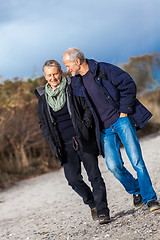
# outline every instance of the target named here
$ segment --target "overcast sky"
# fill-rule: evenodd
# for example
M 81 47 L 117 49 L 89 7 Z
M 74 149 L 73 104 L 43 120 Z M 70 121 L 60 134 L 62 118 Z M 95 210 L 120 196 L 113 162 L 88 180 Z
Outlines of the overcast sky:
M 62 65 L 62 69 L 65 70 L 62 60 L 63 52 L 70 47 L 77 47 L 81 49 L 87 58 L 93 58 L 99 61 L 106 61 L 117 65 L 121 63 L 128 62 L 130 56 L 137 56 L 147 53 L 160 52 L 160 0 L 154 0 L 150 1 L 146 0 L 82 0 L 78 1 L 72 0 L 0 0 L 0 76 L 10 79 L 17 77 L 35 77 L 36 73 L 40 76 L 42 75 L 42 66 L 45 61 L 49 59 L 57 59 Z

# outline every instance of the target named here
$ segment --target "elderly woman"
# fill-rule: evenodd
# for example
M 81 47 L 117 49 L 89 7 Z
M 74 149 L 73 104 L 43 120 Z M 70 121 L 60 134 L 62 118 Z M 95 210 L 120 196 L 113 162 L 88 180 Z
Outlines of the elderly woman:
M 54 60 L 47 60 L 43 66 L 44 76 L 47 82 L 46 85 L 36 88 L 35 93 L 38 99 L 38 110 L 40 127 L 44 136 L 48 142 L 52 151 L 55 153 L 63 166 L 65 176 L 72 189 L 82 197 L 84 203 L 90 207 L 93 220 L 98 219 L 100 224 L 108 223 L 110 220 L 109 211 L 106 196 L 106 188 L 98 166 L 98 150 L 95 138 L 94 128 L 91 113 L 83 97 L 76 97 L 72 95 L 70 83 L 70 78 L 67 79 L 62 76 L 62 72 L 60 64 Z M 89 181 L 91 182 L 92 190 L 90 188 L 83 180 L 81 173 L 81 162 L 82 162 L 87 173 Z

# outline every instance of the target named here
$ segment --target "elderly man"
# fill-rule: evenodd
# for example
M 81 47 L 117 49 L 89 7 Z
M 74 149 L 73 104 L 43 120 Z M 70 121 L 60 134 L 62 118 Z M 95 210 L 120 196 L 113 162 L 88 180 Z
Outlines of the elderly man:
M 151 181 L 142 156 L 141 149 L 136 133 L 136 129 L 142 128 L 150 118 L 152 115 L 136 98 L 136 86 L 132 78 L 124 71 L 118 67 L 112 64 L 85 59 L 83 52 L 76 48 L 70 48 L 64 53 L 63 60 L 68 72 L 72 73 L 72 82 L 73 94 L 77 96 L 84 96 L 94 117 L 96 125 L 97 141 L 99 148 L 102 146 L 102 151 L 104 154 L 108 168 L 121 183 L 127 192 L 133 195 L 133 202 L 136 210 L 143 206 L 143 203 L 147 205 L 150 211 L 160 209 L 160 205 L 157 201 L 157 197 L 152 185 Z M 137 179 L 135 179 L 129 171 L 125 167 L 121 156 L 120 147 L 121 140 L 123 144 L 129 159 L 133 167 L 137 174 Z
M 70 84 L 62 74 L 61 65 L 56 61 L 51 59 L 45 62 L 43 69 L 44 75 L 47 82 L 45 86 L 39 87 L 34 91 L 38 99 L 38 110 L 40 127 L 44 136 L 48 142 L 52 150 L 60 160 L 64 169 L 64 173 L 68 183 L 79 196 L 83 199 L 84 203 L 90 207 L 93 220 L 98 219 L 100 224 L 108 223 L 110 220 L 109 211 L 106 196 L 106 188 L 98 166 L 98 162 L 97 155 L 99 154 L 95 138 L 94 128 L 92 120 L 92 115 L 83 97 L 76 97 L 72 95 Z M 81 162 L 82 162 L 86 171 L 93 190 L 84 182 L 81 173 Z

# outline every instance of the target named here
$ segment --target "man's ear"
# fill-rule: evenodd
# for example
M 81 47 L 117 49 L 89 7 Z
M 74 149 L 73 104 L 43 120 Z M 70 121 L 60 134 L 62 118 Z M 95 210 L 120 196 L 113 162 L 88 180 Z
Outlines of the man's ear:
M 78 66 L 82 64 L 81 63 L 80 59 L 76 58 L 75 61 L 75 62 Z

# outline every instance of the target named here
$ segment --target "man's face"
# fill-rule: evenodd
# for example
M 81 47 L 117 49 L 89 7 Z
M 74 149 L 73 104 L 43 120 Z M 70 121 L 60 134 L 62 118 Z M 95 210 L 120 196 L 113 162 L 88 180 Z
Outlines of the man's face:
M 57 67 L 45 67 L 44 70 L 44 74 L 45 78 L 50 85 L 52 89 L 56 89 L 59 84 L 60 84 L 62 75 L 62 71 L 59 71 Z
M 79 63 L 75 60 L 76 61 L 71 61 L 69 57 L 70 56 L 65 55 L 63 58 L 63 62 L 67 69 L 67 72 L 69 72 L 73 75 L 72 76 L 78 75 L 76 74 L 79 74 L 80 67 Z

